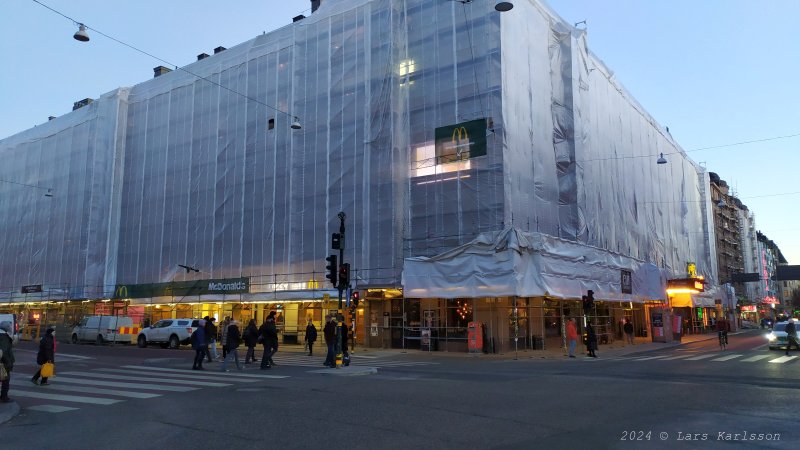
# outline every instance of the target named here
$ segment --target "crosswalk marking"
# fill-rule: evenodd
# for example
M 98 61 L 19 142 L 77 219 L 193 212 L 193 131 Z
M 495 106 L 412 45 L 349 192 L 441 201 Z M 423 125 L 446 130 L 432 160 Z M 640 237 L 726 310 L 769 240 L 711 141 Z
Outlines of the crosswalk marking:
M 722 357 L 713 359 L 710 361 L 726 361 L 737 358 L 743 356 L 742 354 L 732 354 Z
M 703 359 L 710 358 L 717 355 L 716 353 L 711 353 L 713 354 L 706 354 L 687 358 L 684 360 L 689 360 L 694 361 Z
M 759 360 L 772 357 L 774 355 L 757 355 L 752 357 L 741 360 L 741 362 L 752 362 L 759 361 Z
M 674 356 L 662 359 L 662 361 L 671 360 L 676 360 L 690 357 L 693 354 L 685 354 L 687 355 L 682 355 Z
M 260 381 L 252 378 L 236 378 L 230 377 L 228 373 L 208 373 L 204 375 L 201 375 L 196 372 L 184 374 L 168 373 L 164 372 L 163 375 L 176 376 L 183 378 L 196 380 L 235 381 L 245 383 L 252 383 Z M 137 375 L 146 376 L 161 376 L 163 373 L 154 373 L 141 370 L 125 369 L 102 368 L 97 371 Z M 108 375 L 116 378 L 116 375 L 110 374 Z
M 79 409 L 80 408 L 71 407 L 56 405 L 44 405 L 40 405 L 32 406 L 25 409 L 46 412 L 54 413 L 70 411 Z
M 633 361 L 644 361 L 658 359 L 665 358 L 666 356 L 667 355 L 663 355 L 661 356 L 653 356 L 649 357 L 637 358 L 633 359 Z
M 15 390 L 13 394 L 17 397 L 26 397 L 43 399 L 48 400 L 57 400 L 70 402 L 94 404 L 104 405 L 108 405 L 120 402 L 124 400 L 95 397 L 76 396 L 44 392 L 36 392 Z
M 51 383 L 46 387 L 40 388 L 44 391 L 50 391 L 54 390 L 59 391 L 78 392 L 96 394 L 105 394 L 133 398 L 137 398 L 141 399 L 158 397 L 162 395 L 160 394 L 141 392 L 125 391 L 110 389 L 105 389 L 87 386 L 75 385 L 67 384 L 67 386 L 56 381 Z M 16 388 L 19 384 L 12 384 Z M 58 380 L 61 380 L 60 376 Z
M 146 366 L 127 365 L 122 368 L 136 369 L 159 372 L 172 372 L 165 375 L 179 376 L 177 374 L 198 374 L 197 371 L 186 369 L 179 369 L 163 368 Z M 223 376 L 235 378 L 238 377 L 268 379 L 276 379 L 289 378 L 285 375 L 253 374 L 226 372 Z M 224 374 L 219 371 L 220 376 Z
M 65 375 L 76 375 L 88 377 L 108 377 L 115 380 L 142 381 L 157 381 L 161 383 L 181 384 L 190 385 L 210 387 L 219 387 L 230 386 L 230 383 L 226 383 L 203 381 L 188 380 L 173 378 L 160 378 L 155 380 L 151 377 L 141 377 L 121 375 L 113 375 L 96 372 L 70 371 L 60 372 Z
M 195 387 L 162 385 L 139 383 L 117 382 L 88 379 L 72 378 L 59 375 L 57 379 L 59 383 L 68 383 L 88 385 L 124 388 L 139 389 L 162 391 L 183 392 L 193 391 L 200 388 Z
M 769 361 L 769 363 L 784 363 L 792 360 L 798 357 L 796 356 L 783 356 Z

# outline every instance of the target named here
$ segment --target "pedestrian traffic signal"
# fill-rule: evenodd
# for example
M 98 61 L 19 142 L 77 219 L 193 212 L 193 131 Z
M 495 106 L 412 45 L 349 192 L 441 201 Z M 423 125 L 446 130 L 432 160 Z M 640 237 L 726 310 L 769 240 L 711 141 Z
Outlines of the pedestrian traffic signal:
M 342 249 L 341 242 L 341 234 L 339 233 L 333 233 L 332 236 L 331 245 L 331 249 L 335 249 L 337 250 Z
M 340 289 L 346 289 L 350 284 L 350 263 L 345 263 L 340 265 L 339 270 L 339 283 Z
M 330 281 L 335 288 L 337 285 L 337 273 L 338 269 L 337 264 L 337 255 L 331 255 L 325 259 L 330 263 L 326 267 L 328 273 L 326 276 Z
M 354 291 L 352 294 L 352 305 L 355 307 L 357 307 L 359 303 L 360 297 L 359 299 L 360 296 L 358 291 Z

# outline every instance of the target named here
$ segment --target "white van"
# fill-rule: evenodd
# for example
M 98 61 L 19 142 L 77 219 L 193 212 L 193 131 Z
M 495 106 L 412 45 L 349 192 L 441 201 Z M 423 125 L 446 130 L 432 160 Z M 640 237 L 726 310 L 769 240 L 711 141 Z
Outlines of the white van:
M 80 323 L 73 328 L 71 335 L 71 341 L 74 345 L 80 342 L 95 342 L 96 344 L 111 343 L 123 343 L 130 344 L 132 340 L 138 333 L 138 328 L 134 328 L 132 318 L 124 316 L 87 316 L 82 319 Z
M 0 323 L 7 321 L 11 322 L 12 326 L 12 331 L 11 335 L 13 339 L 14 343 L 19 342 L 20 335 L 19 334 L 19 324 L 16 315 L 12 314 L 2 313 L 0 316 Z

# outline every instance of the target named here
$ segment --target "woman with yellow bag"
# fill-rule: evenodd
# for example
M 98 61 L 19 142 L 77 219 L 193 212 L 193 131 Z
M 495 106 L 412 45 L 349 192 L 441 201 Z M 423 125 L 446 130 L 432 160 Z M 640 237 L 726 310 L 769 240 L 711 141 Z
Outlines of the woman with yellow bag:
M 34 384 L 48 385 L 48 377 L 53 377 L 53 368 L 55 348 L 54 329 L 49 327 L 40 341 L 39 350 L 37 356 L 37 362 L 40 366 L 39 370 L 34 374 L 31 380 Z M 41 383 L 37 382 L 41 376 Z

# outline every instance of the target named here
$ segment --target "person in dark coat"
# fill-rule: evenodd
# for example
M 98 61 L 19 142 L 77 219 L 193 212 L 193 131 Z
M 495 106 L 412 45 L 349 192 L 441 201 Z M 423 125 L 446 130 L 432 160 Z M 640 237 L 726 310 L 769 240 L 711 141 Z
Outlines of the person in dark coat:
M 634 345 L 634 331 L 633 326 L 629 319 L 625 319 L 625 323 L 623 327 L 623 330 L 626 336 L 627 342 L 628 344 L 633 345 Z
M 229 323 L 226 335 L 227 341 L 224 343 L 227 348 L 227 355 L 222 364 L 221 371 L 227 371 L 226 366 L 229 360 L 233 357 L 236 368 L 240 371 L 244 370 L 241 364 L 240 366 L 238 355 L 238 348 L 240 344 L 241 335 L 238 324 L 234 319 Z
M 250 361 L 255 362 L 259 361 L 255 357 L 255 347 L 257 346 L 258 340 L 259 332 L 254 319 L 250 319 L 248 324 L 246 328 L 243 333 L 243 337 L 247 350 L 245 360 L 245 364 L 249 364 Z
M 41 385 L 48 385 L 47 377 L 41 376 L 42 366 L 47 362 L 54 363 L 55 344 L 54 333 L 54 328 L 48 328 L 45 335 L 41 338 L 37 355 L 37 363 L 40 367 L 30 380 L 35 384 L 39 384 L 39 378 L 41 377 Z
M 305 337 L 305 341 L 308 348 L 308 356 L 313 356 L 313 345 L 317 338 L 317 330 L 314 325 L 312 319 L 308 319 L 308 324 L 306 328 Z
M 207 342 L 205 326 L 205 320 L 200 320 L 198 324 L 198 328 L 193 332 L 191 340 L 192 347 L 197 352 L 194 359 L 193 370 L 205 370 L 202 366 L 203 361 L 206 355 Z
M 349 330 L 347 324 L 343 321 L 341 325 L 340 329 L 342 344 L 343 365 L 349 366 L 350 357 L 349 355 L 348 346 Z
M 207 344 L 206 354 L 208 362 L 212 362 L 214 360 L 218 358 L 216 346 L 217 327 L 214 323 L 216 319 L 213 317 L 209 317 L 207 316 L 203 319 L 206 320 L 206 324 L 205 328 L 208 345 Z
M 276 311 L 271 311 L 265 321 L 260 328 L 259 332 L 262 338 L 262 344 L 264 348 L 264 352 L 260 366 L 260 369 L 268 369 L 275 365 L 272 356 L 277 352 L 278 346 L 278 339 L 277 328 L 275 322 Z
M 324 338 L 327 346 L 327 353 L 324 365 L 330 367 L 335 367 L 335 360 L 336 330 L 336 325 L 331 314 L 326 315 L 326 323 L 323 329 Z
M 7 403 L 11 401 L 8 395 L 10 384 L 10 377 L 14 366 L 15 360 L 13 349 L 13 340 L 10 334 L 12 331 L 12 324 L 8 321 L 0 322 L 0 354 L 0 364 L 2 364 L 8 373 L 8 377 L 0 383 L 0 402 Z
M 586 347 L 587 345 L 588 356 L 592 357 L 597 358 L 595 352 L 597 348 L 597 337 L 594 330 L 592 325 L 590 323 L 586 325 L 587 337 L 587 342 Z

